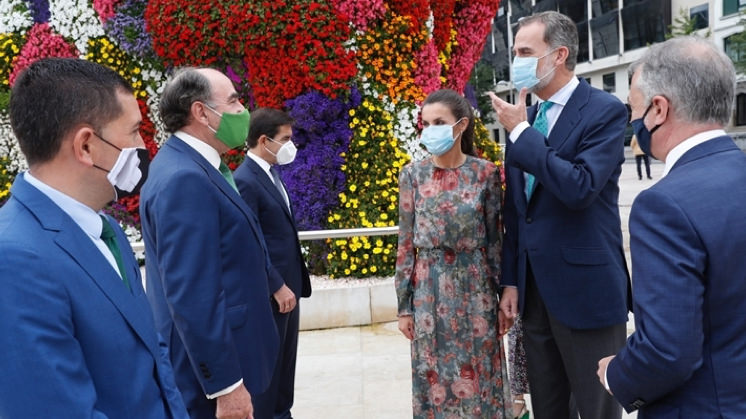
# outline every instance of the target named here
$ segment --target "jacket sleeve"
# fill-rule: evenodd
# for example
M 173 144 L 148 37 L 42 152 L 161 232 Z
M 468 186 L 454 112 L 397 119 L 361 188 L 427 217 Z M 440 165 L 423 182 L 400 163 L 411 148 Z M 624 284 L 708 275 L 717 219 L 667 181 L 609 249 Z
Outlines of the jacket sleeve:
M 413 242 L 413 230 L 415 217 L 414 204 L 414 187 L 411 176 L 411 164 L 402 168 L 399 178 L 399 229 L 395 281 L 395 285 L 398 303 L 398 315 L 412 315 L 414 310 L 413 303 L 414 283 L 413 285 L 414 266 L 416 258 Z
M 705 271 L 707 255 L 701 245 L 701 240 L 685 212 L 669 197 L 659 192 L 649 190 L 641 193 L 634 202 L 630 217 L 630 231 L 634 285 L 633 289 L 636 331 L 629 338 L 626 345 L 609 365 L 607 371 L 608 383 L 614 395 L 628 411 L 634 410 L 633 403 L 638 400 L 649 403 L 667 395 L 687 381 L 703 362 Z

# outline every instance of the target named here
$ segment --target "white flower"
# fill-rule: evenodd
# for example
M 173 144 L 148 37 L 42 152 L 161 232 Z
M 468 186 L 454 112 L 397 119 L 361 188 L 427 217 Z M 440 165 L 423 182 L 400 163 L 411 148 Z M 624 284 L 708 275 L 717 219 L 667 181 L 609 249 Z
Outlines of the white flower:
M 55 31 L 67 39 L 73 40 L 77 48 L 81 53 L 81 57 L 84 57 L 87 50 L 89 39 L 105 35 L 102 25 L 95 11 L 90 5 L 89 0 L 49 0 L 50 17 L 49 24 Z
M 27 6 L 27 2 L 23 0 L 2 0 L 0 3 L 0 33 L 20 32 L 22 34 L 33 25 L 33 18 Z
M 28 169 L 28 166 L 26 160 L 21 151 L 16 138 L 11 128 L 9 115 L 6 110 L 5 112 L 0 112 L 0 158 L 8 158 L 9 162 L 7 169 L 11 172 L 15 173 L 19 173 Z

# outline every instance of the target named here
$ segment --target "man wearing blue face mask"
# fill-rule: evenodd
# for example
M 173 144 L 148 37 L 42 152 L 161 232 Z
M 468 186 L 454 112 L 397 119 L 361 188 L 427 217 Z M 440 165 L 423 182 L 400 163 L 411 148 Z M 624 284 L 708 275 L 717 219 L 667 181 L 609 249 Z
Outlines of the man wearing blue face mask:
M 511 133 L 505 156 L 507 185 L 504 211 L 505 231 L 501 309 L 511 318 L 521 312 L 524 328 L 524 341 L 533 409 L 536 419 L 570 418 L 570 401 L 573 396 L 582 418 L 621 418 L 621 408 L 595 380 L 596 359 L 614 353 L 624 344 L 629 300 L 629 281 L 622 245 L 621 223 L 618 208 L 618 180 L 624 158 L 624 135 L 628 111 L 618 99 L 589 85 L 574 75 L 578 46 L 577 27 L 569 18 L 556 12 L 544 12 L 520 20 L 514 44 L 513 84 L 520 89 L 520 101 L 514 106 L 492 95 L 492 103 L 500 123 Z M 540 103 L 527 110 L 524 101 L 529 91 L 537 96 Z
M 164 88 L 160 104 L 161 117 L 167 129 L 173 133 L 155 157 L 141 195 L 140 208 L 146 253 L 147 289 L 157 326 L 169 344 L 170 355 L 176 374 L 176 380 L 192 419 L 211 418 L 251 418 L 253 409 L 251 397 L 263 393 L 271 381 L 277 356 L 278 338 L 269 299 L 268 279 L 274 271 L 256 215 L 240 197 L 230 171 L 219 155 L 231 149 L 243 146 L 248 135 L 250 118 L 229 78 L 216 70 L 187 68 L 177 72 Z
M 618 355 L 599 360 L 598 378 L 628 411 L 639 409 L 638 418 L 690 417 L 695 418 L 746 418 L 746 382 L 742 377 L 746 364 L 746 261 L 743 255 L 746 244 L 746 218 L 742 215 L 746 202 L 746 157 L 724 130 L 733 112 L 736 76 L 731 60 L 713 44 L 700 38 L 675 38 L 651 47 L 641 59 L 629 68 L 632 75 L 629 98 L 635 132 L 644 151 L 665 162 L 664 175 L 659 182 L 636 197 L 630 215 L 630 242 L 635 310 L 635 331 Z

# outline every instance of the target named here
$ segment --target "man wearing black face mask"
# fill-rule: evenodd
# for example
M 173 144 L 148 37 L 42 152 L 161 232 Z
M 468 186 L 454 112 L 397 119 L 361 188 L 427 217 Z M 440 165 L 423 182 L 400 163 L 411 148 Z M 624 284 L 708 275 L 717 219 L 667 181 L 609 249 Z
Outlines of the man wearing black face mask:
M 142 286 L 139 267 L 125 236 L 116 221 L 98 212 L 116 197 L 115 188 L 134 191 L 145 176 L 138 155 L 144 144 L 139 133 L 141 115 L 131 87 L 114 71 L 84 60 L 55 58 L 39 60 L 26 69 L 14 83 L 10 103 L 10 123 L 31 169 L 16 178 L 10 199 L 0 210 L 0 347 L 3 354 L 0 358 L 0 418 L 92 417 L 124 418 L 185 418 L 187 413 L 175 384 L 172 368 L 162 349 Z
M 601 382 L 628 411 L 639 409 L 639 419 L 662 417 L 746 418 L 746 382 L 742 377 L 746 364 L 746 258 L 746 219 L 743 215 L 746 199 L 746 157 L 724 130 L 732 114 L 735 90 L 735 71 L 729 58 L 713 44 L 698 38 L 675 38 L 651 47 L 641 59 L 630 68 L 632 79 L 629 96 L 635 133 L 643 150 L 665 163 L 662 180 L 635 198 L 630 215 L 630 242 L 636 330 L 619 354 L 599 360 L 598 376 Z

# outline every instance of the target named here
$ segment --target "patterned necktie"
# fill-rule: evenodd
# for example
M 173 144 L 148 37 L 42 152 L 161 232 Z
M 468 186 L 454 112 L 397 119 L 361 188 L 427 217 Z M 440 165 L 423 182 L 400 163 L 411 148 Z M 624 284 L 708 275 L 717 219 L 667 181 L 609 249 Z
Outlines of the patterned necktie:
M 545 101 L 539 105 L 539 110 L 533 124 L 533 128 L 540 132 L 546 137 L 548 134 L 549 125 L 546 113 L 554 104 L 553 102 Z M 528 203 L 535 188 L 535 176 L 527 172 L 526 177 L 525 193 Z
M 273 180 L 273 182 L 278 191 L 288 207 L 289 208 L 287 196 L 286 195 L 284 189 L 282 185 L 282 182 L 277 171 L 275 170 L 274 166 L 270 166 L 270 172 L 272 176 Z
M 225 163 L 221 161 L 219 168 L 219 170 L 222 175 L 231 187 L 237 192 L 238 192 L 238 190 L 235 182 L 231 172 L 227 165 Z
M 107 220 L 104 216 L 100 216 L 103 224 L 102 232 L 100 237 L 107 246 L 113 255 L 123 282 L 127 288 L 131 292 L 131 288 L 125 272 L 124 266 L 120 250 L 116 240 L 115 232 Z

